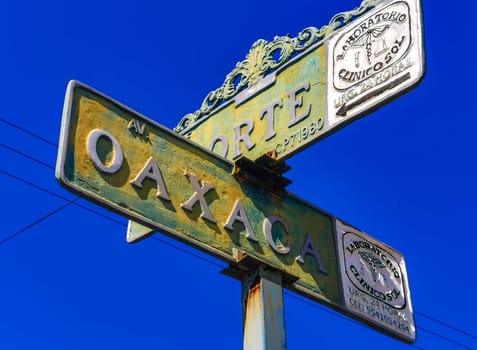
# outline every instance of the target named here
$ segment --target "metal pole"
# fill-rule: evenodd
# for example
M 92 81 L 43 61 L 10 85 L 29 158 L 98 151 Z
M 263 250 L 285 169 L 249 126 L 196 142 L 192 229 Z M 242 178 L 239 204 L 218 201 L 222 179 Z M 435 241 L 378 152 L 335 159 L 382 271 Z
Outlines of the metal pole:
M 269 270 L 260 267 L 245 278 L 242 282 L 243 317 L 244 335 L 244 350 L 286 350 L 286 337 L 284 317 L 282 278 L 280 275 Z

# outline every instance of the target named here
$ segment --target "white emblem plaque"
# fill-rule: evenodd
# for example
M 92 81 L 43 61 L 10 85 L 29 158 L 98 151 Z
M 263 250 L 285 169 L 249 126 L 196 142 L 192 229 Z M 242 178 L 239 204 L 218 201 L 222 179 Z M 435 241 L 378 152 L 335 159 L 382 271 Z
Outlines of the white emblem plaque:
M 394 249 L 358 230 L 337 220 L 336 226 L 338 250 L 342 280 L 344 304 L 346 311 L 356 316 L 370 325 L 377 328 L 406 342 L 414 342 L 416 338 L 416 332 L 405 263 L 402 255 Z
M 351 24 L 336 32 L 328 42 L 328 113 L 330 125 L 339 124 L 361 116 L 365 113 L 382 105 L 391 99 L 399 96 L 419 83 L 424 75 L 424 56 L 422 40 L 422 18 L 419 0 L 395 0 L 384 1 L 372 11 L 356 20 Z

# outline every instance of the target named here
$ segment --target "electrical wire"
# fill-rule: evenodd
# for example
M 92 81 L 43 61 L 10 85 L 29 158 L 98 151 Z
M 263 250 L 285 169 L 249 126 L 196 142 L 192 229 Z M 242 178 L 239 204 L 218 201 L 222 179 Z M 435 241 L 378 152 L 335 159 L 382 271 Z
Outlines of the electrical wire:
M 10 126 L 11 127 L 21 131 L 49 145 L 57 148 L 58 144 L 51 141 L 35 133 L 30 131 L 25 128 L 21 127 L 16 124 L 5 119 L 1 117 L 0 118 L 0 122 Z
M 455 345 L 461 347 L 465 349 L 472 350 L 472 348 L 468 346 L 453 340 L 447 337 L 441 335 L 435 332 L 434 332 L 422 327 L 419 327 L 419 330 L 429 334 L 446 341 Z
M 290 292 L 284 290 L 284 294 L 291 298 L 301 302 L 321 311 L 329 314 L 333 316 L 349 322 L 361 327 L 366 328 L 366 326 L 365 326 L 359 322 L 351 318 L 342 315 L 328 308 L 323 307 L 319 304 L 311 302 L 296 295 Z M 410 344 L 408 345 L 417 349 L 423 350 L 425 349 L 415 344 Z M 421 329 L 421 327 L 418 328 Z
M 75 202 L 79 199 L 78 197 L 72 200 L 58 194 L 19 177 L 4 170 L 0 169 L 0 173 L 15 179 L 58 198 L 69 202 L 36 221 L 26 226 L 5 239 L 0 241 L 0 244 L 13 238 L 72 204 L 104 218 L 121 226 L 126 227 L 127 225 L 119 221 L 105 215 L 93 209 L 87 207 Z M 153 239 L 159 242 L 209 263 L 217 267 L 224 268 L 222 265 L 212 261 L 185 249 L 179 247 L 155 236 L 152 236 Z M 5 119 L 0 117 L 0 121 L 37 139 L 54 147 L 58 147 L 58 145 L 36 134 Z M 474 339 L 477 339 L 476 335 L 436 319 L 423 313 L 415 311 L 415 313 L 448 328 Z M 35 162 L 50 169 L 54 169 L 54 167 L 8 145 L 0 144 L 0 146 L 8 150 Z M 427 329 L 421 327 L 417 328 L 440 339 L 447 341 L 457 346 L 467 349 L 473 349 L 465 345 Z M 289 296 L 311 306 L 351 322 L 361 325 L 355 321 L 340 315 L 336 314 L 329 310 L 321 308 L 316 304 L 308 302 L 288 293 L 285 293 Z M 410 345 L 419 349 L 424 349 L 414 344 Z
M 192 252 L 186 249 L 185 249 L 161 239 L 156 236 L 151 236 L 151 238 L 158 242 L 159 242 L 175 249 L 185 253 L 199 259 L 222 269 L 226 268 L 226 266 L 224 266 L 218 263 L 206 258 Z
M 53 170 L 56 169 L 52 166 L 27 154 L 16 149 L 7 145 L 3 144 L 0 143 L 0 147 L 4 148 L 10 151 L 28 159 L 37 163 L 49 169 Z
M 65 201 L 72 201 L 66 197 L 65 197 L 45 188 L 35 184 L 29 181 L 19 177 L 13 174 L 2 169 L 0 169 L 0 173 L 23 183 L 55 197 L 61 199 Z M 77 203 L 72 203 L 76 206 L 95 214 L 107 219 L 120 225 L 126 226 L 124 223 L 101 213 L 84 205 Z
M 421 312 L 415 311 L 416 314 L 429 320 L 437 323 L 448 328 L 460 333 L 464 335 L 474 339 L 477 340 L 477 336 L 471 333 L 461 329 L 449 324 L 449 323 L 444 322 L 432 317 L 425 314 Z
M 0 245 L 2 245 L 6 243 L 12 239 L 16 237 L 35 226 L 44 221 L 50 217 L 58 213 L 63 210 L 67 207 L 76 202 L 80 198 L 76 198 L 72 200 L 54 210 L 43 216 L 39 219 L 29 224 L 12 234 L 5 238 L 0 240 Z

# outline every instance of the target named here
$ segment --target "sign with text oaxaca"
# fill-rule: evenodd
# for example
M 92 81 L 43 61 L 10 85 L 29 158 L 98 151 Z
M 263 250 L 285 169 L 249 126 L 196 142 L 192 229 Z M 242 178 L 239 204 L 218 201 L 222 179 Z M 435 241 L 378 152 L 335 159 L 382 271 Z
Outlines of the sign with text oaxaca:
M 333 216 L 286 191 L 283 196 L 269 195 L 263 188 L 233 176 L 234 164 L 219 157 L 88 87 L 73 81 L 68 87 L 62 124 L 60 150 L 56 172 L 57 179 L 68 189 L 111 210 L 213 255 L 232 265 L 237 264 L 244 255 L 292 276 L 289 287 L 328 304 L 339 305 L 341 298 L 333 223 Z M 146 236 L 136 236 L 128 240 L 141 239 Z
M 284 287 L 338 310 L 406 342 L 415 341 L 415 330 L 406 272 L 402 256 L 394 250 L 346 224 L 327 212 L 286 191 L 272 194 L 245 178 L 233 163 L 197 145 L 85 85 L 73 81 L 68 85 L 63 115 L 56 172 L 57 179 L 68 190 L 139 223 L 129 232 L 128 241 L 138 241 L 156 230 L 215 256 L 233 266 L 244 264 L 264 264 L 282 273 Z
M 357 9 L 335 15 L 329 24 L 320 28 L 310 27 L 305 29 L 295 37 L 279 36 L 270 42 L 260 39 L 253 44 L 247 56 L 227 76 L 222 86 L 208 94 L 199 109 L 183 118 L 175 130 L 189 139 L 230 160 L 235 160 L 242 156 L 255 160 L 267 153 L 278 161 L 284 160 L 314 143 L 402 94 L 418 84 L 424 76 L 424 62 L 422 18 L 420 0 L 365 0 Z

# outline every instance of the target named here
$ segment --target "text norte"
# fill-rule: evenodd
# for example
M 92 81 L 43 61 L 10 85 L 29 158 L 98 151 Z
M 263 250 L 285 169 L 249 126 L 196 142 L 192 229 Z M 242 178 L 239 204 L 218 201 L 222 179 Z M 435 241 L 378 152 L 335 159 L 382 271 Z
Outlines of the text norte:
M 88 135 L 86 145 L 88 154 L 96 169 L 105 174 L 113 174 L 119 172 L 125 161 L 124 154 L 117 139 L 110 133 L 101 129 L 93 129 Z M 198 205 L 201 211 L 200 217 L 210 223 L 217 224 L 205 195 L 216 187 L 211 183 L 200 179 L 195 175 L 186 171 L 185 175 L 194 191 L 192 195 L 180 205 L 183 210 L 190 212 Z M 129 181 L 130 186 L 141 188 L 146 180 L 155 183 L 156 197 L 162 200 L 171 202 L 171 198 L 158 163 L 151 155 L 136 176 Z M 277 243 L 273 234 L 273 225 L 280 225 L 286 235 L 290 235 L 287 222 L 279 216 L 271 216 L 264 219 L 262 225 L 262 233 L 272 250 L 279 255 L 287 255 L 291 250 L 291 245 L 287 243 Z M 252 242 L 259 242 L 241 200 L 237 198 L 223 227 L 231 232 L 236 222 L 241 223 L 245 229 L 245 237 Z M 311 235 L 307 233 L 301 246 L 300 253 L 295 259 L 299 264 L 304 264 L 306 255 L 313 257 L 318 270 L 327 275 L 327 269 L 324 265 L 323 260 Z M 100 158 L 97 148 L 100 138 L 108 139 L 112 146 L 113 152 L 113 159 L 106 165 Z
M 325 126 L 325 117 L 317 115 L 321 110 L 311 103 L 314 97 L 312 93 L 313 85 L 310 81 L 306 81 L 290 89 L 282 96 L 275 99 L 260 110 L 251 110 L 241 115 L 242 121 L 233 125 L 232 130 L 223 130 L 218 134 L 214 129 L 214 134 L 210 135 L 209 140 L 202 142 L 195 139 L 194 131 L 186 132 L 185 136 L 201 144 L 207 142 L 209 150 L 225 158 L 234 160 L 249 152 L 257 146 L 257 141 L 264 142 L 270 145 L 266 152 L 273 150 L 277 156 L 288 153 L 318 136 L 321 131 Z M 237 104 L 237 109 L 242 103 L 242 102 Z

